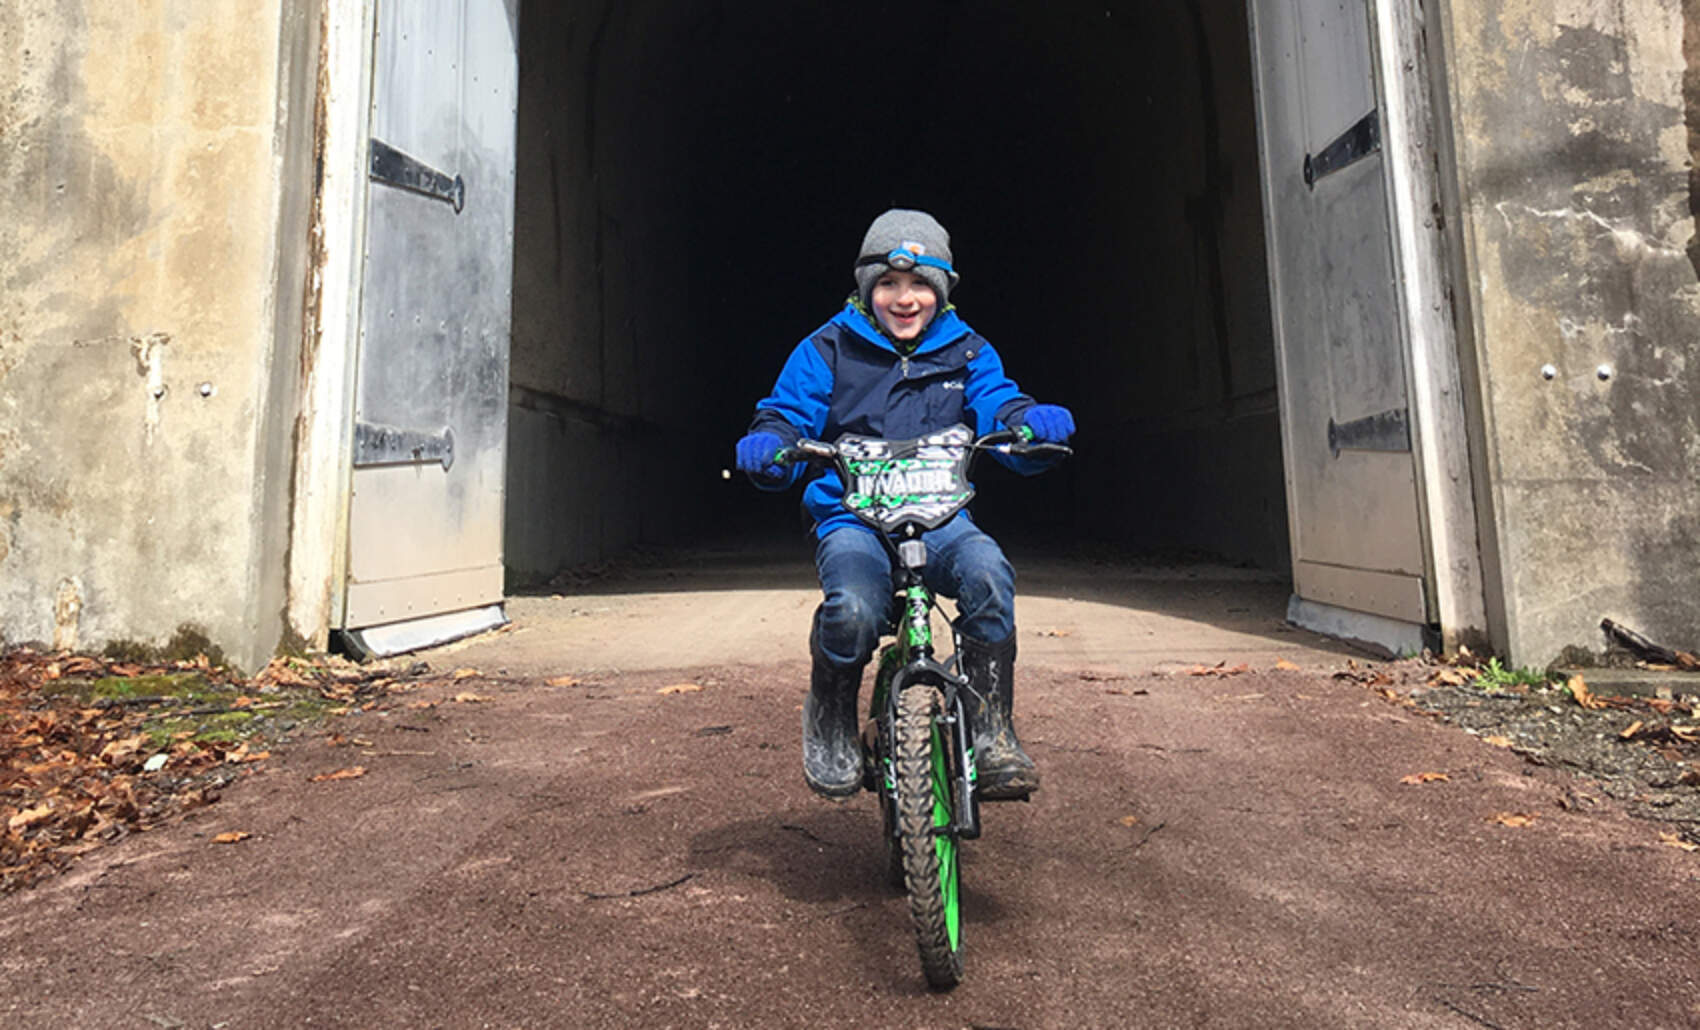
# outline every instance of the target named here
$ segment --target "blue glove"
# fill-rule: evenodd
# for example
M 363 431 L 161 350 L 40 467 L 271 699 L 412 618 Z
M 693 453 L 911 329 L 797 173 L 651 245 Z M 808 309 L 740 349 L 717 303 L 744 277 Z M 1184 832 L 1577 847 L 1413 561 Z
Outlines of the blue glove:
M 1071 412 L 1065 407 L 1049 404 L 1037 404 L 1027 410 L 1023 418 L 1023 423 L 1032 430 L 1035 441 L 1045 443 L 1064 443 L 1075 431 L 1075 423 Z
M 767 432 L 753 432 L 738 441 L 735 450 L 735 465 L 741 471 L 752 476 L 772 480 L 783 479 L 787 470 L 773 461 L 774 456 L 784 445 L 782 440 L 775 434 Z

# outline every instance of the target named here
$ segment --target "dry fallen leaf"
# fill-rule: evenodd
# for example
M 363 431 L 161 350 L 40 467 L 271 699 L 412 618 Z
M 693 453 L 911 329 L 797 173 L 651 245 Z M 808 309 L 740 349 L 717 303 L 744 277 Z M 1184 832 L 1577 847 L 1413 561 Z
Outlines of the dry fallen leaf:
M 1038 635 L 1042 637 L 1051 637 L 1056 638 L 1072 636 L 1072 631 L 1067 629 L 1054 628 L 1040 631 Z
M 126 761 L 135 756 L 141 748 L 148 743 L 148 738 L 144 733 L 109 743 L 102 748 L 99 754 L 100 759 L 110 764 L 118 764 Z
M 657 692 L 663 695 L 671 695 L 687 693 L 699 692 L 704 689 L 701 685 L 690 683 L 681 683 L 667 686 L 660 688 Z
M 1500 812 L 1487 817 L 1486 821 L 1514 828 L 1528 827 L 1538 818 L 1538 813 L 1532 812 L 1525 813 L 1511 812 Z
M 244 831 L 232 831 L 221 833 L 212 838 L 212 843 L 219 844 L 232 844 L 247 840 L 253 837 L 251 833 Z
M 481 695 L 471 692 L 463 692 L 456 695 L 453 700 L 459 703 L 473 703 L 488 702 L 494 700 L 492 697 Z
M 355 766 L 337 770 L 333 772 L 316 775 L 310 778 L 310 782 L 321 782 L 352 779 L 362 777 L 367 773 L 364 766 Z
M 1277 670 L 1290 671 L 1299 671 L 1301 666 L 1284 658 L 1276 660 L 1275 667 Z
M 54 811 L 51 803 L 45 803 L 39 806 L 21 811 L 8 820 L 8 828 L 12 830 L 25 829 L 45 820 L 53 815 Z
M 1505 748 L 1509 748 L 1513 747 L 1514 742 L 1508 737 L 1501 735 L 1490 735 L 1482 738 L 1484 742 L 1497 747 Z
M 577 678 L 570 675 L 564 675 L 545 680 L 545 685 L 552 687 L 569 687 L 578 685 L 581 681 Z
M 1619 733 L 1620 739 L 1632 739 L 1642 728 L 1644 724 L 1641 720 L 1635 720 L 1628 726 Z
M 313 681 L 295 671 L 286 658 L 275 658 L 255 679 L 262 684 L 276 684 L 296 686 L 309 686 Z
M 1139 817 L 1130 815 L 1119 818 L 1118 822 L 1125 827 L 1133 827 L 1139 823 Z
M 1464 686 L 1468 681 L 1467 677 L 1457 669 L 1449 668 L 1443 668 L 1438 670 L 1428 678 L 1430 683 L 1451 686 Z
M 450 678 L 457 681 L 467 678 L 476 677 L 481 675 L 477 669 L 469 667 L 465 667 L 454 670 Z
M 1450 778 L 1448 774 L 1441 772 L 1422 772 L 1401 777 L 1401 784 L 1414 785 L 1425 784 L 1431 782 L 1447 782 Z
M 1677 833 L 1662 830 L 1659 834 L 1660 842 L 1666 845 L 1690 852 L 1700 851 L 1700 846 L 1684 839 Z
M 1580 706 L 1589 709 L 1598 709 L 1606 707 L 1606 703 L 1592 694 L 1581 675 L 1575 675 L 1567 682 L 1567 687 L 1573 698 Z

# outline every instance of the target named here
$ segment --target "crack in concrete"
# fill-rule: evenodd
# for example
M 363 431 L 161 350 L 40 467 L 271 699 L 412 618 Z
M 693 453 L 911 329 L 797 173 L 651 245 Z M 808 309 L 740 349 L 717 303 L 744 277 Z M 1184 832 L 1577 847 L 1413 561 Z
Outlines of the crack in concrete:
M 1589 209 L 1572 207 L 1549 209 L 1541 209 L 1525 204 L 1501 200 L 1494 208 L 1505 223 L 1508 232 L 1515 229 L 1511 209 L 1539 219 L 1591 222 L 1605 231 L 1600 235 L 1610 236 L 1621 250 L 1631 253 L 1645 253 L 1650 255 L 1688 261 L 1686 250 L 1662 238 L 1652 237 L 1638 229 L 1614 222 Z

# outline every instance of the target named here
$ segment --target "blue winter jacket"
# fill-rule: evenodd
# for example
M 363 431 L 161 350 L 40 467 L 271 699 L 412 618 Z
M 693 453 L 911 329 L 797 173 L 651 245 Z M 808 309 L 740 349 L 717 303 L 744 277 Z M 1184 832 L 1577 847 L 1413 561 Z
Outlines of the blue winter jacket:
M 950 308 L 934 317 L 910 355 L 903 356 L 852 298 L 838 314 L 795 347 L 769 396 L 759 402 L 749 432 L 772 432 L 788 446 L 803 437 L 831 441 L 845 433 L 908 440 L 964 422 L 978 434 L 1016 425 L 1035 402 L 1005 375 L 1000 358 L 990 344 L 975 332 Z M 803 502 L 820 536 L 859 521 L 841 506 L 842 488 L 836 470 L 829 469 L 806 486 Z M 763 489 L 784 490 L 804 473 L 804 467 L 794 465 L 782 479 L 752 478 Z M 1047 469 L 1047 462 L 996 455 L 997 459 L 1024 475 Z

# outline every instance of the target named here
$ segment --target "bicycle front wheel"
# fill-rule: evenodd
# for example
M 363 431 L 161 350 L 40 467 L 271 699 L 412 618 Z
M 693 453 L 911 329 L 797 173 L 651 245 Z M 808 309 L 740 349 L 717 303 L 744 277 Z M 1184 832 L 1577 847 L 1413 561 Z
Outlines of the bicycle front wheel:
M 905 689 L 899 698 L 894 746 L 897 816 L 905 880 L 923 971 L 930 986 L 943 991 L 959 983 L 963 975 L 959 844 L 951 829 L 954 820 L 956 779 L 947 728 L 940 720 L 943 699 L 935 687 L 920 685 Z

